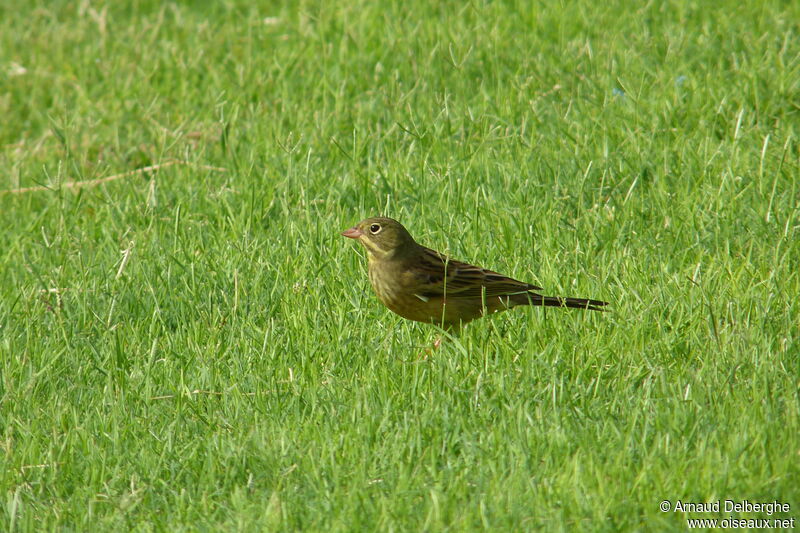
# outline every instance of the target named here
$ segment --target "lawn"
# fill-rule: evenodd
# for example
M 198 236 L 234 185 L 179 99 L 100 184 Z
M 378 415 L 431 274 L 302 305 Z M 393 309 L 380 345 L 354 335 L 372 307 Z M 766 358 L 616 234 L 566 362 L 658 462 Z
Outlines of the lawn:
M 92 2 L 91 0 L 0 4 L 0 531 L 466 531 L 670 531 L 686 529 L 691 518 L 800 518 L 800 4 L 791 2 L 420 2 Z M 472 323 L 434 353 L 426 352 L 439 333 L 434 326 L 408 322 L 382 307 L 369 287 L 363 250 L 339 232 L 375 213 L 396 217 L 425 245 L 546 288 L 546 294 L 598 298 L 611 302 L 609 313 L 523 307 Z M 784 502 L 788 511 L 674 512 L 676 502 L 725 502 Z

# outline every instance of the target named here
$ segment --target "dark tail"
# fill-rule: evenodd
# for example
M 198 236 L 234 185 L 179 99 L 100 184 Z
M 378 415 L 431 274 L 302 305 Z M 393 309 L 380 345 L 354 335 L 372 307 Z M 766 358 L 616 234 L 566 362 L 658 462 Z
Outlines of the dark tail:
M 543 296 L 535 293 L 528 293 L 530 305 L 541 306 L 564 307 L 569 308 L 593 310 L 594 311 L 604 311 L 603 307 L 609 304 L 607 302 L 599 300 L 580 298 Z

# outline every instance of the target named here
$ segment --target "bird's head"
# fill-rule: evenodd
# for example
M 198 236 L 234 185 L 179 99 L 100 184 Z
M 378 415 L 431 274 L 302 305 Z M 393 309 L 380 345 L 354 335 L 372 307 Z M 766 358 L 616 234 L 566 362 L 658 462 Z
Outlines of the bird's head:
M 343 232 L 342 235 L 352 239 L 356 239 L 364 245 L 371 259 L 384 259 L 412 248 L 417 245 L 413 238 L 405 228 L 396 220 L 386 217 L 372 217 L 363 220 L 351 228 Z

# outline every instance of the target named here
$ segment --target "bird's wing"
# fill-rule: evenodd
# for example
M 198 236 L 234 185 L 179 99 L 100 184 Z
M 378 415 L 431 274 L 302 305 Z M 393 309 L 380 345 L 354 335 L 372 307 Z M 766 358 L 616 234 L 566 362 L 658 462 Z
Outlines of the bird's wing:
M 512 295 L 542 289 L 534 285 L 518 281 L 493 271 L 451 259 L 444 255 L 428 248 L 424 248 L 421 252 L 419 260 L 414 262 L 413 271 L 414 280 L 417 285 L 415 292 L 418 296 L 428 299 L 434 297 L 461 298 L 477 298 Z

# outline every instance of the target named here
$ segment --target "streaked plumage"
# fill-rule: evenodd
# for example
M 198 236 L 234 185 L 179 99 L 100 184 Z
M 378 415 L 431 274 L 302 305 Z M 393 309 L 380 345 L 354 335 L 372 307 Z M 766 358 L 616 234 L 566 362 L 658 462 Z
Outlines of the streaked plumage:
M 418 244 L 400 223 L 388 217 L 373 217 L 364 220 L 341 234 L 357 240 L 367 249 L 369 278 L 376 294 L 383 304 L 397 314 L 411 320 L 434 323 L 448 329 L 454 329 L 489 312 L 498 312 L 520 305 L 535 305 L 586 309 L 600 311 L 608 302 L 590 299 L 543 296 L 537 293 L 541 288 L 486 269 L 451 259 L 440 253 Z

